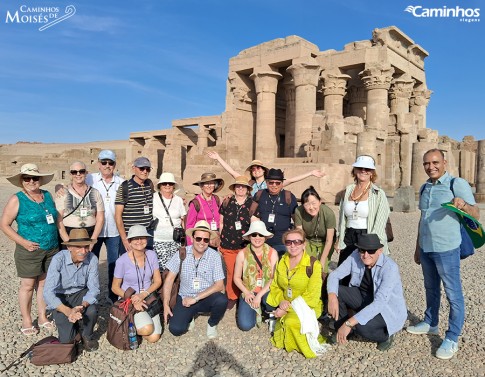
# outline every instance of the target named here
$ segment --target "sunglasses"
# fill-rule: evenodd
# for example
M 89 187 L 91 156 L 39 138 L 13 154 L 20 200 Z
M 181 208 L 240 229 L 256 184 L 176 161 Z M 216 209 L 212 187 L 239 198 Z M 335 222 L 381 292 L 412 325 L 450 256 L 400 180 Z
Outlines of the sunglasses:
M 201 237 L 194 237 L 195 241 L 197 242 L 201 242 L 203 241 L 205 243 L 209 243 L 210 239 L 209 238 Z
M 36 182 L 38 182 L 40 179 L 40 177 L 36 176 L 31 176 L 27 177 L 22 177 L 22 180 L 27 183 L 31 181 Z
M 108 164 L 110 166 L 114 166 L 115 164 L 115 162 L 113 161 L 109 161 L 103 160 L 105 161 L 100 161 L 100 163 L 104 166 Z
M 252 233 L 250 236 L 254 238 L 257 237 L 266 237 L 258 233 Z
M 356 167 L 357 170 L 364 171 L 369 171 L 369 172 L 373 171 L 373 169 L 360 167 Z
M 264 169 L 260 166 L 254 165 L 256 166 L 252 166 L 250 170 L 255 170 Z
M 299 239 L 295 240 L 286 240 L 285 243 L 286 246 L 291 246 L 293 243 L 295 246 L 299 246 L 303 244 L 304 242 L 303 240 Z
M 282 182 L 280 181 L 267 181 L 267 185 L 274 186 L 272 185 L 277 186 L 278 186 L 282 184 Z
M 86 173 L 86 169 L 81 169 L 79 170 L 70 170 L 70 174 L 73 175 L 77 175 L 78 173 L 82 175 Z
M 139 170 L 143 172 L 144 171 L 151 172 L 151 168 L 149 167 L 137 167 Z
M 361 254 L 365 254 L 366 252 L 370 255 L 374 255 L 377 251 L 378 250 L 366 250 L 358 249 L 359 253 Z
M 173 186 L 176 184 L 172 182 L 164 182 L 159 185 L 166 186 Z

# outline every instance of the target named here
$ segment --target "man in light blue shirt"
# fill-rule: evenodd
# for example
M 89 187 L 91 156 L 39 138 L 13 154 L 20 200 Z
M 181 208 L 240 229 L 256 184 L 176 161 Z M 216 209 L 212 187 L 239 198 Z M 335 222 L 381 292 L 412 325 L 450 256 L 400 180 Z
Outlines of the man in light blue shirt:
M 361 234 L 358 238 L 357 249 L 335 270 L 329 276 L 327 285 L 328 295 L 328 314 L 335 319 L 336 341 L 341 344 L 347 343 L 347 337 L 352 329 L 362 337 L 378 343 L 377 348 L 382 351 L 387 351 L 392 345 L 395 333 L 402 329 L 407 318 L 407 312 L 398 265 L 391 258 L 383 254 L 383 246 L 376 234 Z M 351 278 L 349 286 L 339 285 L 340 281 L 350 274 Z M 348 309 L 352 309 L 355 314 L 350 316 Z
M 455 178 L 451 189 L 452 178 L 446 171 L 447 162 L 442 150 L 432 148 L 423 155 L 423 166 L 429 178 L 420 191 L 419 207 L 421 211 L 421 215 L 414 259 L 417 264 L 421 264 L 423 273 L 426 296 L 426 309 L 423 321 L 414 326 L 408 326 L 407 331 L 413 334 L 425 334 L 438 335 L 439 312 L 441 297 L 441 283 L 442 281 L 450 308 L 448 329 L 445 334 L 445 338 L 436 353 L 436 357 L 443 359 L 450 359 L 458 350 L 458 340 L 463 327 L 465 315 L 465 306 L 460 274 L 460 246 L 461 242 L 460 221 L 455 213 L 440 206 L 444 203 L 451 202 L 459 209 L 478 219 L 480 214 L 469 185 L 464 179 Z
M 88 232 L 84 229 L 72 229 L 69 235 L 69 241 L 62 243 L 67 246 L 67 250 L 62 250 L 53 257 L 47 273 L 44 289 L 44 298 L 48 310 L 52 311 L 52 316 L 58 329 L 58 338 L 61 343 L 70 343 L 74 341 L 79 330 L 86 351 L 95 351 L 98 347 L 98 341 L 92 338 L 94 327 L 98 319 L 97 297 L 100 293 L 99 284 L 98 261 L 97 257 L 89 251 L 90 246 L 94 241 L 89 238 Z
M 124 179 L 114 174 L 116 167 L 116 156 L 114 152 L 110 150 L 101 150 L 98 156 L 98 166 L 99 172 L 87 175 L 86 180 L 87 184 L 97 189 L 101 195 L 104 203 L 105 213 L 105 219 L 102 231 L 99 235 L 96 243 L 93 247 L 92 251 L 99 260 L 101 248 L 104 242 L 106 248 L 108 271 L 108 298 L 113 302 L 117 301 L 117 296 L 112 293 L 111 289 L 116 260 L 118 259 L 121 240 L 115 221 L 115 200 L 117 191 Z

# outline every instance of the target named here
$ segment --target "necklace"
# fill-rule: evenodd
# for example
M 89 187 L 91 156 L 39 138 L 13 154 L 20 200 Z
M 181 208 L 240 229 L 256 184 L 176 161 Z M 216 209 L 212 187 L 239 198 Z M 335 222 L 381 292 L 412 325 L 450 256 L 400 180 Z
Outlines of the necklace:
M 82 187 L 86 187 L 84 190 L 84 193 L 82 194 L 76 189 L 74 185 L 71 185 L 71 186 L 77 194 L 81 197 L 83 197 L 86 193 L 87 188 L 87 184 L 86 186 L 84 183 Z
M 354 197 L 354 195 L 355 187 L 354 190 L 351 194 L 350 198 L 355 202 L 357 202 L 365 195 L 368 190 L 370 186 L 371 182 L 369 180 L 369 182 L 362 192 L 356 197 Z M 356 188 L 358 187 L 357 185 Z

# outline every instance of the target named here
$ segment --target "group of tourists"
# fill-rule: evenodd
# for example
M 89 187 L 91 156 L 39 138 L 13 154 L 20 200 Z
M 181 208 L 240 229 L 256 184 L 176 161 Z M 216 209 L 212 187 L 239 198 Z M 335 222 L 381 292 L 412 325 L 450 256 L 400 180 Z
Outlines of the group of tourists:
M 27 336 L 36 335 L 41 329 L 58 330 L 61 343 L 81 340 L 86 352 L 99 348 L 94 332 L 97 320 L 100 290 L 98 260 L 102 245 L 106 245 L 108 274 L 107 301 L 111 303 L 128 297 L 136 311 L 134 323 L 138 334 L 149 342 L 159 341 L 165 326 L 175 337 L 191 331 L 201 313 L 208 313 L 207 338 L 212 339 L 218 336 L 217 326 L 228 310 L 236 309 L 236 324 L 244 332 L 267 322 L 274 346 L 290 351 L 296 350 L 309 359 L 327 351 L 329 343 L 344 344 L 355 334 L 376 343 L 379 350 L 386 351 L 393 345 L 394 335 L 404 327 L 407 311 L 398 265 L 390 257 L 386 230 L 390 209 L 385 193 L 377 184 L 375 160 L 369 155 L 358 156 L 350 171 L 355 182 L 346 187 L 340 201 L 338 221 L 333 211 L 323 203 L 313 185 L 302 193 L 300 201 L 285 187 L 310 176 L 323 177 L 325 173 L 315 170 L 286 180 L 281 169 L 268 168 L 261 160 L 251 161 L 244 176 L 235 171 L 215 152 L 208 152 L 208 157 L 217 161 L 235 180 L 228 186 L 232 194 L 225 197 L 217 196 L 226 183 L 213 172 L 204 172 L 196 183 L 201 191 L 188 203 L 175 194 L 179 186 L 173 174 L 164 171 L 156 184 L 148 178 L 153 166 L 145 156 L 135 159 L 132 166 L 133 175 L 127 181 L 115 174 L 116 156 L 112 150 L 102 150 L 98 157 L 98 172 L 89 174 L 85 164 L 77 160 L 70 167 L 71 183 L 52 194 L 40 187 L 53 180 L 53 174 L 41 173 L 35 164 L 26 164 L 8 181 L 22 189 L 8 200 L 0 222 L 1 229 L 16 245 L 14 256 L 20 282 L 19 301 L 22 320 L 21 333 Z M 451 190 L 443 151 L 433 149 L 425 153 L 422 164 L 429 178 L 420 192 L 421 217 L 414 260 L 422 266 L 426 296 L 426 309 L 423 321 L 406 329 L 411 334 L 439 334 L 438 325 L 441 280 L 450 306 L 449 328 L 436 354 L 438 358 L 449 359 L 456 353 L 464 319 L 464 302 L 459 269 L 460 223 L 455 214 L 441 207 L 446 200 L 478 219 L 479 211 L 468 183 L 457 177 Z M 161 292 L 163 310 L 152 312 L 146 302 Z M 326 340 L 321 334 L 320 322 L 331 319 L 334 334 Z M 36 294 L 38 317 L 35 325 L 31 313 L 34 290 Z M 179 278 L 179 290 L 174 302 L 169 301 L 175 280 Z M 329 265 L 333 253 L 338 253 L 338 266 L 330 272 Z

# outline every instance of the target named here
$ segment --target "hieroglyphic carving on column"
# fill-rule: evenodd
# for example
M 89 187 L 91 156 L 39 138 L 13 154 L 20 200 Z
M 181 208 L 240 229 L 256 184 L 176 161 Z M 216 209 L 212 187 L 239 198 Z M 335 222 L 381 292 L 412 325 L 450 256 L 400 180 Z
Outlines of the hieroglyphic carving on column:
M 376 89 L 384 89 L 388 90 L 390 87 L 392 79 L 394 72 L 394 68 L 387 64 L 377 64 L 372 66 L 367 67 L 361 72 L 359 74 L 367 90 Z
M 285 156 L 293 156 L 294 151 L 295 139 L 295 89 L 294 82 L 291 75 L 286 75 L 283 82 L 283 87 L 285 91 L 286 108 L 285 131 L 286 136 L 285 141 L 284 152 L 285 150 Z
M 419 116 L 420 118 L 418 124 L 418 129 L 422 129 L 426 128 L 426 109 L 428 105 L 432 91 L 425 88 L 424 89 L 414 90 L 411 95 L 410 104 L 410 112 Z
M 350 115 L 359 117 L 363 120 L 367 119 L 366 118 L 366 101 L 367 97 L 365 88 L 362 86 L 351 85 L 347 90 L 347 97 L 349 102 L 350 110 Z
M 234 103 L 238 102 L 245 103 L 252 103 L 253 101 L 250 95 L 250 89 L 245 86 L 235 72 L 231 72 L 228 78 L 230 91 L 233 93 L 234 99 Z

